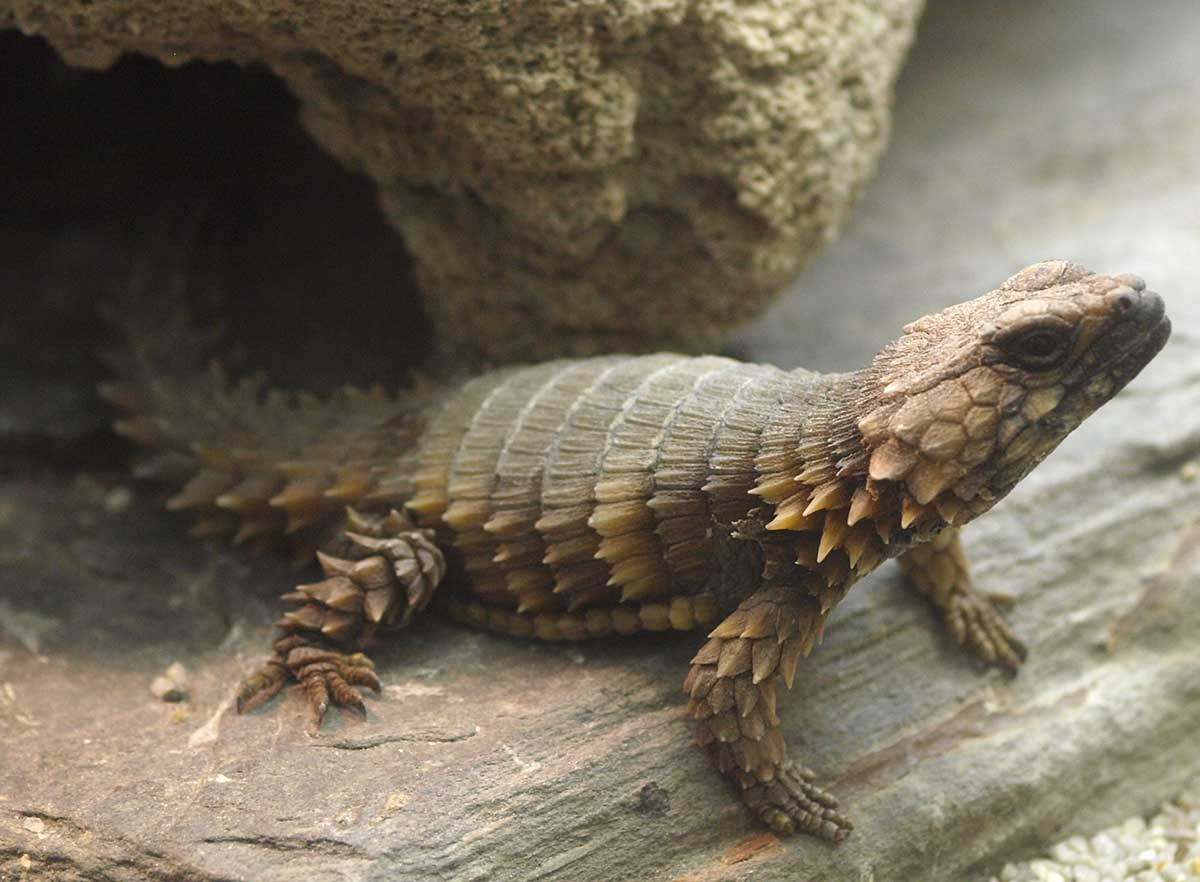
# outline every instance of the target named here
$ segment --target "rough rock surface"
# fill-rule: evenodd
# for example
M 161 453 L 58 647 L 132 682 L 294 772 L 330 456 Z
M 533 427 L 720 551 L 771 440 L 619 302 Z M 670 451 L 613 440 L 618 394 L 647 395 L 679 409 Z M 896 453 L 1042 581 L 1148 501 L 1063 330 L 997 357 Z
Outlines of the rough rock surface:
M 1180 796 L 1165 805 L 1148 821 L 1138 815 L 1117 826 L 1088 837 L 1074 836 L 1058 844 L 1046 855 L 1023 865 L 1006 865 L 997 877 L 988 882 L 1095 882 L 1135 879 L 1139 882 L 1189 882 L 1200 877 L 1200 779 L 1189 784 Z
M 283 563 L 189 540 L 148 491 L 127 481 L 99 410 L 85 407 L 91 377 L 78 340 L 85 323 L 50 320 L 51 308 L 77 309 L 68 286 L 94 286 L 102 241 L 48 227 L 46 241 L 0 234 L 0 290 L 26 294 L 7 303 L 0 345 L 0 385 L 0 878 L 45 880 L 571 880 L 972 882 L 1075 834 L 1087 835 L 1155 807 L 1200 770 L 1200 523 L 1200 299 L 1195 288 L 1199 71 L 1192 36 L 1200 16 L 1192 0 L 1175 0 L 1131 13 L 1121 0 L 992 6 L 949 0 L 932 7 L 916 63 L 902 83 L 897 141 L 859 219 L 804 280 L 805 287 L 840 297 L 791 297 L 738 344 L 751 357 L 850 368 L 914 314 L 952 302 L 1036 258 L 1068 255 L 1098 268 L 1142 272 L 1167 299 L 1176 329 L 1171 343 L 1130 389 L 1083 426 L 1001 506 L 966 532 L 980 584 L 1018 595 L 1012 621 L 1031 646 L 1029 666 L 1014 680 L 974 670 L 889 567 L 853 590 L 781 708 L 790 742 L 844 801 L 859 829 L 838 848 L 803 838 L 780 841 L 756 828 L 688 739 L 679 682 L 696 643 L 686 638 L 566 648 L 520 644 L 426 620 L 377 656 L 389 687 L 366 723 L 340 722 L 316 741 L 298 733 L 305 710 L 295 695 L 268 714 L 218 716 L 238 676 L 259 659 L 278 586 L 294 576 Z M 173 660 L 188 668 L 190 701 L 167 706 L 148 693 L 149 683 Z M 337 375 L 339 362 L 313 358 Z
M 463 357 L 499 359 L 620 348 L 712 348 L 722 330 L 753 317 L 838 228 L 886 141 L 893 81 L 907 48 L 922 0 L 634 0 L 563 3 L 552 0 L 387 3 L 293 2 L 234 4 L 205 0 L 163 2 L 0 0 L 0 21 L 46 37 L 74 66 L 107 67 L 123 52 L 143 52 L 174 66 L 191 59 L 264 62 L 300 96 L 305 126 L 333 155 L 376 180 L 385 210 L 414 256 L 427 307 L 444 347 Z

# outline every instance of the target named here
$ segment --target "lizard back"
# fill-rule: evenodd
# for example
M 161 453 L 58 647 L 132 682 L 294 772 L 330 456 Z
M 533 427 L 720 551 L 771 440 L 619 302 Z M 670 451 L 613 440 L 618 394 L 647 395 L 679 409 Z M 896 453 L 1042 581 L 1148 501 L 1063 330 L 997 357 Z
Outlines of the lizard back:
M 713 542 L 714 527 L 726 527 L 752 507 L 760 439 L 785 400 L 802 400 L 815 375 L 735 362 L 725 358 L 658 354 L 639 357 L 611 356 L 495 371 L 469 382 L 440 405 L 418 444 L 409 510 L 424 524 L 444 531 L 459 551 L 466 585 L 485 604 L 527 611 L 580 610 L 712 592 L 723 570 L 720 542 Z

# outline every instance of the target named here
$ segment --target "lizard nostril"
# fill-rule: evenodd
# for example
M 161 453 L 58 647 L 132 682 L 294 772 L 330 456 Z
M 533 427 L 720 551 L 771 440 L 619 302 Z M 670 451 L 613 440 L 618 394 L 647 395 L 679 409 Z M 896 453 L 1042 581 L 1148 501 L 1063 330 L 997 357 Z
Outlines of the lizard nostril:
M 1134 301 L 1132 295 L 1123 293 L 1116 298 L 1115 304 L 1116 308 L 1120 313 L 1125 314 L 1129 313 L 1134 308 Z

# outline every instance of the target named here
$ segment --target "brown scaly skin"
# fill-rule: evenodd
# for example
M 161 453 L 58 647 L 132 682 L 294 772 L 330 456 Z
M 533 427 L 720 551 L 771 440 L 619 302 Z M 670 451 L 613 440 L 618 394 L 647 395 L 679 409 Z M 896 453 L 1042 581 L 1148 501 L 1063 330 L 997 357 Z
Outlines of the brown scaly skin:
M 273 656 L 238 691 L 239 710 L 259 706 L 293 680 L 305 691 L 315 731 L 331 703 L 363 712 L 358 687 L 380 688 L 363 648 L 376 632 L 403 625 L 432 599 L 450 564 L 452 576 L 435 599 L 452 617 L 517 638 L 572 640 L 668 629 L 709 631 L 684 683 L 699 739 L 754 812 L 773 829 L 841 840 L 852 827 L 808 771 L 788 760 L 776 710 L 777 683 L 791 684 L 798 662 L 820 638 L 829 614 L 854 581 L 896 556 L 912 582 L 940 612 L 953 636 L 979 659 L 1016 670 L 1025 652 L 989 598 L 972 590 L 957 529 L 992 507 L 1078 424 L 1132 379 L 1166 342 L 1170 328 L 1160 299 L 1132 275 L 1102 276 L 1065 261 L 1028 267 L 988 294 L 912 323 L 861 372 L 831 376 L 669 354 L 556 362 L 493 372 L 451 389 L 400 398 L 347 390 L 326 401 L 264 393 L 255 382 L 230 387 L 218 370 L 203 368 L 204 342 L 174 313 L 162 322 L 125 323 L 129 347 L 110 359 L 119 378 L 101 391 L 136 415 L 117 428 L 157 452 L 137 468 L 144 476 L 187 481 L 168 507 L 196 511 L 202 535 L 234 528 L 238 542 L 287 536 L 318 554 L 325 578 L 283 596 L 296 607 L 282 618 Z

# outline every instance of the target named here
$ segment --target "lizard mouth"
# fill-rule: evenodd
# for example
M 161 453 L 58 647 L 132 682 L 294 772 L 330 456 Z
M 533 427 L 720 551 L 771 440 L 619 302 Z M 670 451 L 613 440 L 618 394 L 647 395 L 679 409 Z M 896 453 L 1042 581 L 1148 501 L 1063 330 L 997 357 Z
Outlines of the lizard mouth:
M 1050 416 L 1065 419 L 1071 430 L 1088 415 L 1115 396 L 1162 350 L 1170 335 L 1172 327 L 1162 299 L 1156 292 L 1143 290 L 1140 286 L 1114 300 L 1112 326 L 1102 339 L 1096 341 L 1091 354 L 1080 361 L 1064 380 L 1067 391 L 1065 402 Z

